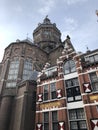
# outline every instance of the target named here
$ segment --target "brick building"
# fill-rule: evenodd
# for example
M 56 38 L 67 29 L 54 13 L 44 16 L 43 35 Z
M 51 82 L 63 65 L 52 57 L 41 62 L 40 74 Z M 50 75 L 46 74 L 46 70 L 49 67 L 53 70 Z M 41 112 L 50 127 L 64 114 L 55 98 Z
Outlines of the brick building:
M 38 24 L 38 26 L 33 32 L 33 36 L 34 42 L 31 42 L 28 38 L 22 41 L 18 40 L 15 42 L 10 44 L 5 50 L 4 56 L 2 61 L 0 65 L 0 122 L 0 130 L 52 130 L 98 130 L 98 49 L 91 51 L 89 50 L 85 53 L 77 53 L 74 48 L 73 44 L 72 44 L 69 35 L 62 43 L 60 30 L 57 28 L 55 23 L 51 23 L 51 22 L 47 16 L 42 23 Z M 38 74 L 37 79 L 36 83 L 36 75 Z

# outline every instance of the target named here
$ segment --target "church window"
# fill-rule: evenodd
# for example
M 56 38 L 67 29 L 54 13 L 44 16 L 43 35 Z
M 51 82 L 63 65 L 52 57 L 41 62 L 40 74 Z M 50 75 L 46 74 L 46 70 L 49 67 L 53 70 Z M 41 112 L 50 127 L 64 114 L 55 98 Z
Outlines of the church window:
M 19 68 L 19 60 L 15 60 L 10 63 L 10 64 L 8 76 L 8 80 L 13 80 L 17 79 Z
M 25 80 L 29 79 L 32 74 L 33 70 L 33 65 L 32 60 L 28 59 L 27 58 L 24 62 L 23 75 L 23 80 Z
M 6 85 L 7 88 L 14 87 L 16 87 L 16 81 L 18 76 L 19 66 L 19 60 L 17 58 L 15 59 L 14 60 L 10 62 L 9 73 L 8 71 L 8 76 L 7 80 Z
M 6 84 L 6 88 L 12 88 L 16 87 L 16 82 L 14 81 L 10 82 L 7 82 Z

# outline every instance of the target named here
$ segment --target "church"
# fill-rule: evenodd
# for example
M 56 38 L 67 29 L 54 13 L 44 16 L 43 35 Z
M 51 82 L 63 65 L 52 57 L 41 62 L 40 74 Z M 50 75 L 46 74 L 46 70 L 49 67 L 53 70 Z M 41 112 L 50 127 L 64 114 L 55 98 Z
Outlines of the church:
M 61 31 L 57 28 L 56 23 L 52 23 L 48 17 L 46 17 L 41 24 L 40 22 L 33 32 L 33 43 L 29 38 L 22 40 L 17 39 L 16 42 L 13 42 L 6 47 L 2 61 L 0 64 L 0 130 L 97 130 L 98 128 L 98 49 L 94 50 L 88 50 L 84 53 L 76 51 L 72 43 L 69 35 L 68 34 L 63 42 L 61 39 Z

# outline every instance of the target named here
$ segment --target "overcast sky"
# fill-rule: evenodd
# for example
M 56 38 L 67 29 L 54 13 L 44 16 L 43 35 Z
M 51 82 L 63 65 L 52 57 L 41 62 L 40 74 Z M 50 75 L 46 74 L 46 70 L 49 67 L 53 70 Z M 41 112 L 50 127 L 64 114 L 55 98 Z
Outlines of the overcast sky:
M 4 47 L 5 49 L 11 42 L 15 42 L 18 39 L 22 40 L 27 38 L 27 33 L 28 33 L 28 37 L 32 39 L 33 39 L 32 34 L 33 30 L 37 27 L 38 23 L 42 23 L 47 14 L 48 16 L 52 23 L 56 23 L 57 27 L 61 31 L 62 35 L 62 42 L 66 37 L 66 35 L 69 35 L 74 46 L 76 50 L 77 51 L 81 51 L 85 53 L 87 45 L 90 50 L 98 49 L 98 24 L 97 20 L 98 18 L 95 13 L 95 12 L 98 8 L 98 0 L 1 0 L 0 3 L 0 60 L 1 62 L 4 51 Z

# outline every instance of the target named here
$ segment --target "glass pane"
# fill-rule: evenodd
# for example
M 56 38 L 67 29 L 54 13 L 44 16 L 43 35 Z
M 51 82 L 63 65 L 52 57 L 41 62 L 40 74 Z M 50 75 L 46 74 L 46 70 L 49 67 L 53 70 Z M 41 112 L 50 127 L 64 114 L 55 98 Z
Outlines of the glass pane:
M 87 128 L 86 123 L 86 121 L 79 121 L 79 128 L 82 129 L 86 129 Z
M 45 85 L 44 88 L 44 93 L 47 93 L 48 91 L 48 85 Z
M 77 71 L 76 70 L 75 62 L 72 60 L 70 60 L 70 66 L 71 72 Z
M 71 130 L 78 130 L 78 126 L 77 122 L 70 122 Z
M 58 123 L 53 123 L 53 130 L 58 130 Z
M 94 83 L 92 83 L 92 86 L 94 91 L 98 91 L 98 82 Z
M 85 57 L 85 61 L 89 62 L 87 61 L 89 61 L 89 57 Z
M 74 96 L 79 95 L 80 95 L 80 89 L 81 88 L 77 87 L 72 88 L 74 89 Z
M 74 110 L 69 110 L 69 118 L 70 120 L 77 119 L 76 111 Z
M 51 92 L 56 91 L 56 88 L 55 83 L 51 83 L 50 86 Z
M 44 93 L 44 101 L 48 100 L 48 93 Z
M 77 109 L 77 118 L 80 119 L 85 119 L 85 117 L 84 110 L 82 109 Z
M 51 93 L 51 98 L 53 99 L 57 98 L 56 91 L 52 92 Z
M 44 122 L 48 122 L 49 120 L 49 114 L 50 113 L 46 112 L 44 114 Z
M 33 65 L 32 61 L 28 59 L 28 61 L 27 59 L 24 63 L 23 76 L 24 81 L 25 79 L 29 79 L 31 77 L 33 69 L 32 67 Z
M 16 87 L 16 82 L 12 82 L 10 83 L 6 83 L 6 88 L 9 88 Z
M 57 111 L 53 111 L 52 114 L 52 122 L 58 121 L 57 120 Z
M 97 54 L 94 56 L 96 62 L 97 60 L 98 62 L 98 55 Z
M 67 89 L 67 95 L 68 97 L 72 97 L 73 93 L 72 91 L 74 90 L 71 88 L 69 89 Z
M 13 79 L 17 79 L 19 67 L 19 61 L 12 61 L 10 64 L 9 73 L 8 74 L 8 78 L 9 80 Z
M 98 80 L 96 73 L 91 73 L 90 75 L 92 83 L 93 82 Z
M 49 123 L 44 123 L 44 130 L 49 130 Z
M 67 100 L 69 102 L 74 101 L 74 98 L 72 97 L 68 97 Z
M 96 74 L 97 73 L 91 73 L 90 76 L 92 85 L 93 91 L 98 91 L 98 78 Z
M 66 87 L 71 87 L 72 86 L 72 82 L 73 81 L 69 80 L 67 81 L 66 82 Z
M 79 96 L 75 96 L 75 100 L 78 101 L 76 100 L 81 100 L 82 98 L 80 94 Z
M 73 86 L 78 86 L 79 85 L 78 78 L 76 78 L 72 80 L 73 84 Z
M 92 56 L 89 57 L 91 63 L 95 62 L 94 61 L 94 57 Z
M 64 66 L 64 68 L 65 74 L 71 73 L 70 72 L 69 65 L 69 61 L 67 61 Z

